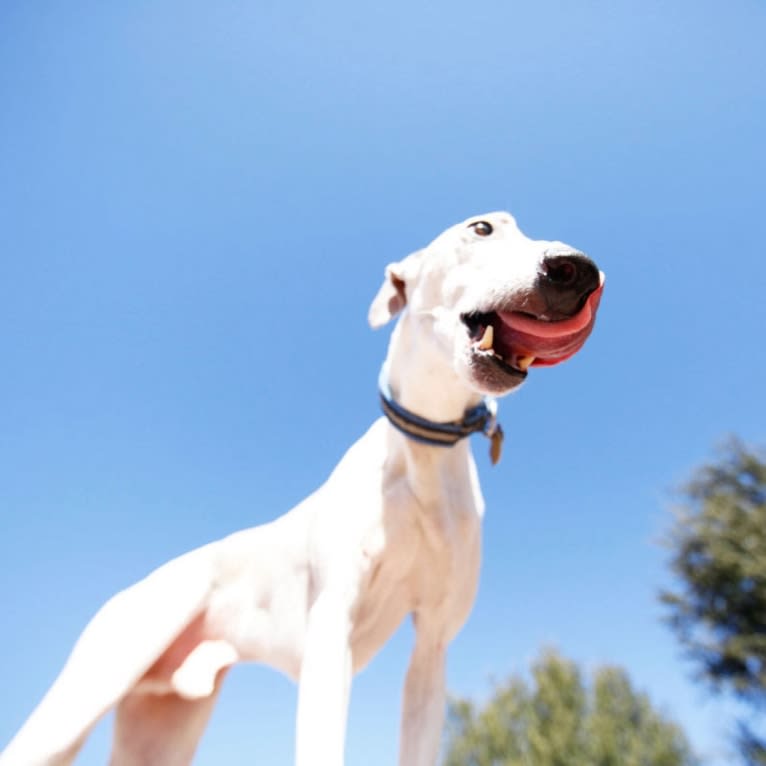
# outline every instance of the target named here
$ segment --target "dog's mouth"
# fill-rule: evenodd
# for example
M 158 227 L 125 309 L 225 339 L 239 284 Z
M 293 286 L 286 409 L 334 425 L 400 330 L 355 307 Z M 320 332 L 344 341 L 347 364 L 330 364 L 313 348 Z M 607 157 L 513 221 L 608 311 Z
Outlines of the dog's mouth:
M 588 295 L 580 309 L 572 316 L 554 321 L 522 311 L 495 310 L 486 312 L 471 312 L 460 316 L 469 333 L 473 352 L 492 361 L 506 371 L 516 376 L 525 375 L 530 366 L 551 366 L 567 360 L 581 349 L 592 330 L 603 287 L 603 283 Z

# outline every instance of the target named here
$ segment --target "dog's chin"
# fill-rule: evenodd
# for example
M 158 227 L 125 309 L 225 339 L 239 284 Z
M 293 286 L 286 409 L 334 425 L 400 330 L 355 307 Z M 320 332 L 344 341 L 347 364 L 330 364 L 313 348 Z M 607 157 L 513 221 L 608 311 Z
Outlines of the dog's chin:
M 471 349 L 468 354 L 467 365 L 467 373 L 471 386 L 484 395 L 500 396 L 506 394 L 519 387 L 527 379 L 527 372 L 514 368 L 497 355 Z

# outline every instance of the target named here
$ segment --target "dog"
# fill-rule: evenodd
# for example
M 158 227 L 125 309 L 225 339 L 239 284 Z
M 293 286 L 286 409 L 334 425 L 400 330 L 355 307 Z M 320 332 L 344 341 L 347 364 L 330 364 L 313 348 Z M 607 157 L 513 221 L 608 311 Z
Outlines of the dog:
M 467 435 L 481 431 L 490 438 L 493 460 L 498 460 L 502 433 L 496 422 L 493 397 L 511 392 L 525 381 L 531 367 L 556 365 L 578 352 L 592 331 L 605 277 L 588 257 L 563 243 L 528 239 L 509 213 L 499 212 L 472 218 L 446 230 L 429 245 L 386 268 L 385 279 L 370 308 L 369 321 L 375 329 L 400 314 L 381 374 L 381 403 L 384 414 L 347 452 L 323 486 L 286 514 L 269 523 L 236 533 L 176 558 L 109 600 L 87 625 L 54 684 L 0 758 L 2 766 L 61 766 L 72 762 L 94 724 L 116 706 L 112 764 L 179 766 L 190 763 L 228 668 L 244 660 L 269 664 L 299 682 L 294 762 L 298 765 L 340 766 L 343 762 L 347 708 L 352 676 L 370 661 L 407 615 L 412 615 L 416 636 L 404 686 L 399 759 L 400 766 L 433 766 L 437 759 L 445 710 L 445 663 L 447 647 L 466 621 L 476 594 L 481 553 L 480 523 L 485 508 Z

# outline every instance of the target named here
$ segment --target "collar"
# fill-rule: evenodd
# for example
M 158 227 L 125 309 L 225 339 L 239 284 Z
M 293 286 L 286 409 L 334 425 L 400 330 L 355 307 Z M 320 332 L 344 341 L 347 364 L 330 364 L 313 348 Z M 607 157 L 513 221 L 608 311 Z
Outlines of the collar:
M 479 405 L 466 410 L 461 420 L 442 422 L 431 421 L 408 410 L 394 400 L 388 383 L 387 366 L 383 365 L 379 379 L 379 390 L 381 406 L 384 414 L 393 426 L 413 440 L 428 445 L 442 447 L 453 447 L 457 442 L 473 433 L 480 432 L 490 439 L 490 457 L 493 465 L 500 460 L 503 438 L 503 430 L 496 418 L 497 402 L 493 398 L 485 397 Z

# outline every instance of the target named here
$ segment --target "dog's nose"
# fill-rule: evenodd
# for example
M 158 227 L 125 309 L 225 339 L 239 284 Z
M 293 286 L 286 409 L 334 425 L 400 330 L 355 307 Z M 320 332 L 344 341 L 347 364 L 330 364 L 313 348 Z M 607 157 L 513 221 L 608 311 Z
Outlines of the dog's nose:
M 600 285 L 600 273 L 595 264 L 586 256 L 580 253 L 571 252 L 546 255 L 542 261 L 538 285 L 550 308 L 563 315 L 573 315 L 580 309 L 586 297 Z

